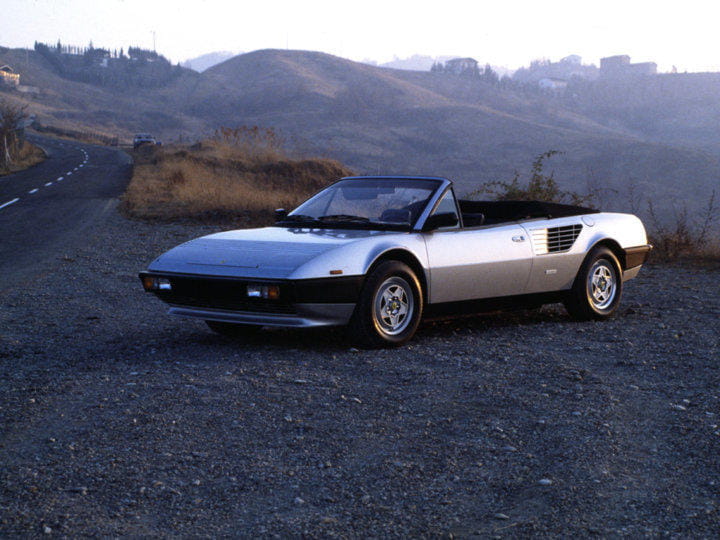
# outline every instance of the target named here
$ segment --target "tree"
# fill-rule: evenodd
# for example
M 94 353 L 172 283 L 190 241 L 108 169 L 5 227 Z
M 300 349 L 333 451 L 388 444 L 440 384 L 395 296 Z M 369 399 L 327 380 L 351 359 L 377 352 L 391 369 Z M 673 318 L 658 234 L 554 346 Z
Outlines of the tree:
M 493 70 L 490 64 L 486 64 L 482 76 L 482 80 L 489 84 L 496 85 L 499 83 L 499 77 L 497 73 Z
M 7 169 L 13 162 L 20 148 L 20 141 L 18 137 L 18 130 L 20 129 L 22 121 L 27 117 L 26 110 L 27 106 L 12 105 L 4 100 L 0 101 L 0 167 Z

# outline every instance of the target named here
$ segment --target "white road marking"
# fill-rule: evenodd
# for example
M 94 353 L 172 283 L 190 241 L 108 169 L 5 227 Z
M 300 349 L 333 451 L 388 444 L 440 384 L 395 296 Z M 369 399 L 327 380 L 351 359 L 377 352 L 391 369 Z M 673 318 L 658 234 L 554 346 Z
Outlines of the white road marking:
M 78 167 L 76 167 L 72 170 L 77 171 L 78 169 Z
M 45 183 L 46 188 L 47 187 L 52 185 L 53 183 L 52 181 L 50 182 Z
M 20 200 L 19 198 L 16 198 L 12 200 L 1 205 L 0 204 L 0 209 L 4 208 Z
M 72 175 L 72 171 L 68 171 L 66 174 L 66 176 L 68 176 Z
M 37 192 L 38 190 L 38 188 L 35 188 L 28 192 L 29 194 L 33 194 Z
M 61 181 L 65 178 L 62 176 L 58 178 L 57 181 Z

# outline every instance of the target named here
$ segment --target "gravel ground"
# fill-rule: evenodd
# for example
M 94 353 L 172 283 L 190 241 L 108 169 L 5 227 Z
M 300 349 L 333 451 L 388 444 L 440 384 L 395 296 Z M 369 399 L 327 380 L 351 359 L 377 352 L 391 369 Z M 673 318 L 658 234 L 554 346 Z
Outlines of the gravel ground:
M 155 255 L 184 240 L 213 230 L 208 227 L 135 223 L 115 215 L 80 248 L 71 249 L 29 281 L 0 286 L 0 533 L 4 535 L 360 536 L 463 536 L 590 535 L 711 537 L 720 534 L 720 268 L 651 265 L 626 287 L 620 315 L 610 322 L 575 323 L 557 306 L 533 312 L 492 315 L 424 324 L 410 345 L 397 350 L 359 351 L 347 346 L 340 331 L 269 331 L 247 343 L 212 335 L 201 322 L 168 318 L 160 301 L 143 292 L 136 275 Z

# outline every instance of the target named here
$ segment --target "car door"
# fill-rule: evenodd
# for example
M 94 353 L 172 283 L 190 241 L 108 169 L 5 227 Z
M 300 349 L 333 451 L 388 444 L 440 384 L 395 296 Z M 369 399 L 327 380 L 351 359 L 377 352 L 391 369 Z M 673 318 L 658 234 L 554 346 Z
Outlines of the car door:
M 567 217 L 522 223 L 532 244 L 534 258 L 527 289 L 527 293 L 534 293 L 564 290 L 571 288 L 575 279 L 577 272 L 586 254 L 584 250 L 578 246 L 577 240 L 583 232 L 584 227 L 580 216 Z
M 524 293 L 531 269 L 533 253 L 528 236 L 524 229 L 516 222 L 467 229 L 456 227 L 424 233 L 429 265 L 429 304 L 498 297 Z M 442 201 L 434 212 L 446 211 L 448 205 Z M 445 197 L 449 195 L 455 199 L 450 189 Z

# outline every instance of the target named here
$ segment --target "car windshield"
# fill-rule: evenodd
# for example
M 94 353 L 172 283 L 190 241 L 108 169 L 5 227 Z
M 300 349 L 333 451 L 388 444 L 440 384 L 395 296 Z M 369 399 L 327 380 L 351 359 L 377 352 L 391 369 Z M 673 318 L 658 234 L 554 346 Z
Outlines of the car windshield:
M 440 184 L 437 180 L 425 179 L 378 178 L 354 178 L 340 181 L 317 194 L 294 210 L 279 223 L 310 223 L 314 226 L 356 226 L 360 227 L 379 226 L 389 228 L 409 229 L 415 222 Z

